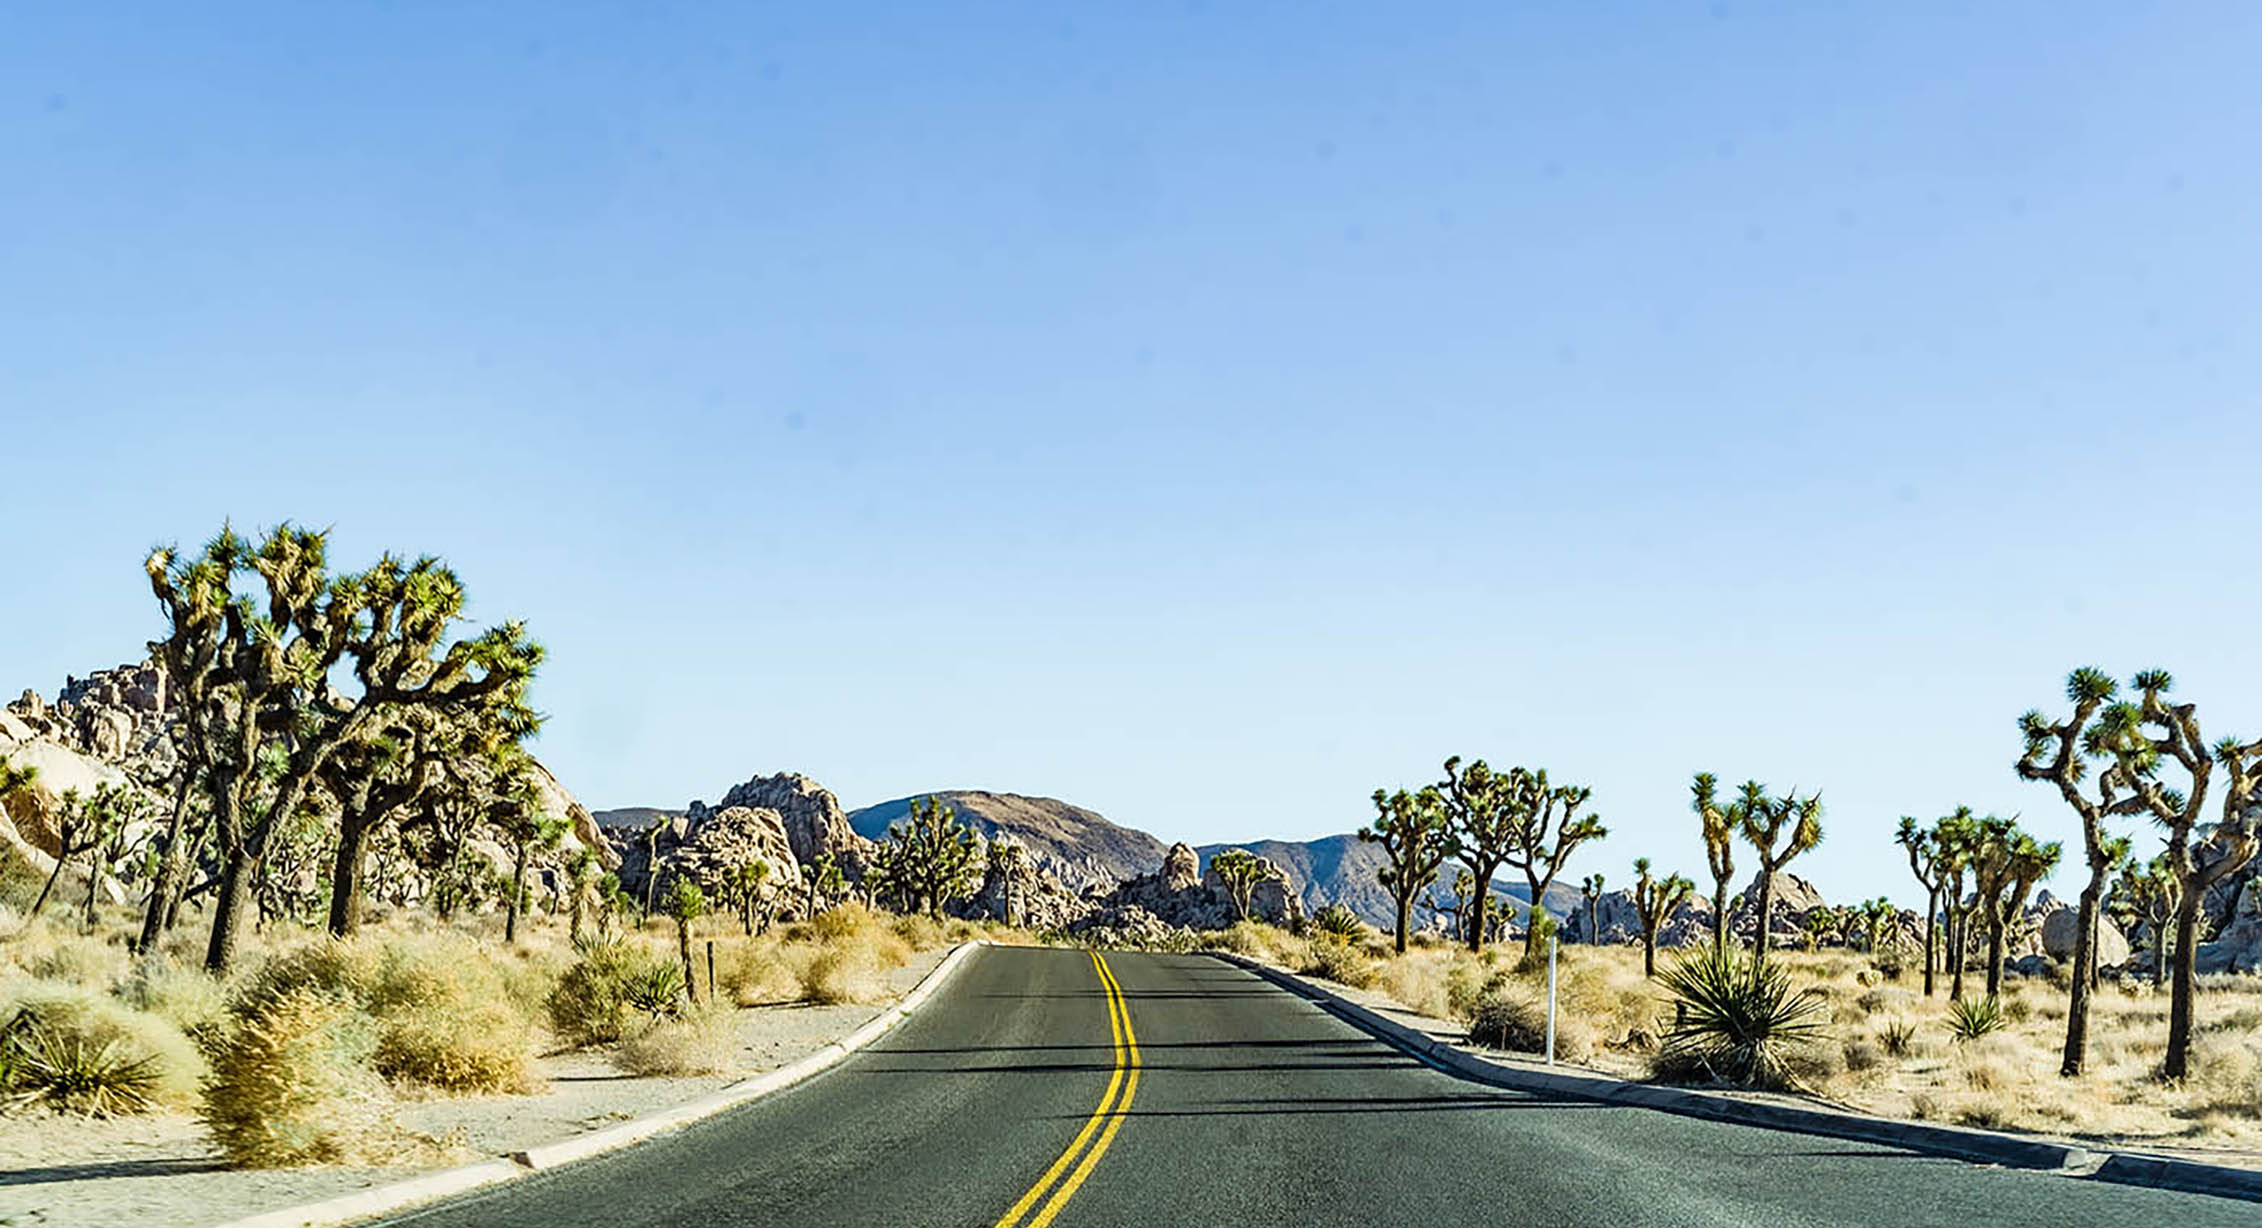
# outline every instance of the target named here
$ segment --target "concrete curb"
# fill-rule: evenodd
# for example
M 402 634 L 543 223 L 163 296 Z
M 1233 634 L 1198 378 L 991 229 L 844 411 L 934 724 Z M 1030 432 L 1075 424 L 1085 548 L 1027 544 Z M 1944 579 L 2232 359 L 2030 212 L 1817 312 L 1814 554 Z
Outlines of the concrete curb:
M 878 1038 L 930 998 L 975 948 L 991 944 L 979 939 L 958 945 L 903 998 L 848 1035 L 787 1066 L 728 1086 L 713 1095 L 622 1124 L 514 1153 L 511 1157 L 435 1172 L 328 1200 L 267 1212 L 218 1224 L 214 1228 L 319 1228 L 373 1218 L 489 1185 L 512 1180 L 624 1147 L 788 1088 L 817 1075 Z
M 1292 975 L 1234 954 L 1211 951 L 1213 957 L 1248 970 L 1449 1073 L 1483 1083 L 1524 1091 L 1654 1109 L 1693 1117 L 1879 1144 L 1969 1161 L 2229 1198 L 2262 1202 L 2262 1172 L 2158 1157 L 2112 1152 L 1961 1127 L 1883 1118 L 1829 1109 L 1773 1104 L 1580 1072 L 1530 1069 L 1491 1060 L 1447 1043 Z

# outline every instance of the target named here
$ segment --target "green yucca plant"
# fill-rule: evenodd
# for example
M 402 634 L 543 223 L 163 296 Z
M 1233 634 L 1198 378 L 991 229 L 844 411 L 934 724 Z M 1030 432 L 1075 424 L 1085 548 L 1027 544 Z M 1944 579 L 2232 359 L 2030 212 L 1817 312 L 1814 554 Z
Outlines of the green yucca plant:
M 140 1113 L 152 1108 L 159 1075 L 153 1055 L 133 1056 L 114 1038 L 97 1041 L 86 1036 L 48 1027 L 28 1012 L 20 1012 L 0 1034 L 0 1107 L 12 1108 L 41 1102 L 59 1111 L 101 1117 Z
M 654 963 L 627 979 L 624 995 L 627 1004 L 655 1020 L 675 1015 L 680 1010 L 685 992 L 686 982 L 680 968 L 671 963 Z
M 1657 1059 L 1661 1076 L 1710 1079 L 1763 1088 L 1781 1088 L 1793 1084 L 1790 1061 L 1793 1050 L 1823 1038 L 1825 1001 L 1814 989 L 1794 989 L 1781 964 L 1759 964 L 1737 952 L 1701 946 L 1678 959 L 1659 979 L 1679 1009 Z
M 1366 927 L 1354 912 L 1340 903 L 1334 903 L 1318 911 L 1309 918 L 1307 925 L 1316 934 L 1346 939 L 1362 936 Z
M 1992 995 L 1983 997 L 1958 999 L 1951 1002 L 1948 1012 L 1948 1028 L 1957 1041 L 1973 1041 L 2002 1029 L 2007 1022 L 1998 998 Z
M 1915 1026 L 1904 1020 L 1897 1019 L 1887 1022 L 1880 1034 L 1881 1043 L 1888 1053 L 1897 1057 L 1907 1057 L 1913 1048 L 1916 1031 Z

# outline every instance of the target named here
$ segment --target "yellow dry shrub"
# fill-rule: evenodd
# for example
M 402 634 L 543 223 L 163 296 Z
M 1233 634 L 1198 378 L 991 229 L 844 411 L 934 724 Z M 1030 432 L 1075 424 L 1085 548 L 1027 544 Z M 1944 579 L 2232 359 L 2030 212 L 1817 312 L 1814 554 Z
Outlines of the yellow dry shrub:
M 1379 971 L 1376 965 L 1359 946 L 1339 939 L 1310 942 L 1306 959 L 1294 970 L 1303 975 L 1315 976 L 1356 988 L 1372 986 L 1378 979 Z
M 802 997 L 802 972 L 815 950 L 804 944 L 782 944 L 757 939 L 734 942 L 718 953 L 718 972 L 720 991 L 741 1007 L 796 1001 Z
M 163 1018 L 200 1043 L 215 1036 L 225 1021 L 226 991 L 222 982 L 199 966 L 161 954 L 153 954 L 138 961 L 125 983 L 117 991 L 119 998 L 137 1009 Z
M 735 1012 L 727 1007 L 709 1004 L 689 1009 L 677 1017 L 660 1020 L 623 1041 L 612 1060 L 624 1071 L 639 1076 L 677 1077 L 726 1073 L 736 1068 L 739 1051 Z
M 861 1003 L 879 1001 L 887 992 L 880 978 L 881 962 L 871 942 L 842 938 L 819 947 L 799 970 L 802 995 L 806 1000 L 821 1004 Z
M 229 1162 L 246 1168 L 363 1161 L 376 1158 L 389 1142 L 383 1118 L 383 1087 L 368 1063 L 375 1043 L 368 1016 L 343 997 L 312 987 L 275 988 L 247 1001 L 214 1048 L 201 1117 Z

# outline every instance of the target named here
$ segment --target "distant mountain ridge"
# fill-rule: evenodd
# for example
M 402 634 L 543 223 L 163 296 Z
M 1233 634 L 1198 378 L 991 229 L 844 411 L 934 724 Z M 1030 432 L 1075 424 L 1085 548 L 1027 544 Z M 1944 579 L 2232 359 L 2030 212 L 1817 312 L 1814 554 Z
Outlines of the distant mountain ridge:
M 948 804 L 986 840 L 1004 833 L 1026 844 L 1038 864 L 1077 892 L 1100 890 L 1159 870 L 1168 847 L 1146 831 L 1113 822 L 1099 813 L 1058 799 L 976 790 L 938 790 L 883 802 L 847 812 L 848 822 L 861 837 L 884 840 L 889 826 L 906 818 L 913 799 L 932 796 Z M 1195 847 L 1203 869 L 1217 852 L 1238 847 L 1271 860 L 1287 871 L 1307 914 L 1340 902 L 1368 923 L 1387 928 L 1394 920 L 1394 902 L 1377 877 L 1385 859 L 1380 847 L 1346 833 L 1301 841 L 1265 839 L 1211 843 Z M 647 807 L 624 807 L 595 813 L 603 827 L 647 828 L 655 818 L 680 816 L 684 811 Z M 1560 918 L 1582 905 L 1577 886 L 1552 885 L 1543 906 Z M 1494 891 L 1522 901 L 1529 890 L 1520 883 L 1494 880 Z M 1430 919 L 1418 906 L 1414 920 L 1418 927 Z M 1451 883 L 1450 863 L 1440 879 Z
M 1098 813 L 1056 799 L 972 790 L 940 790 L 888 801 L 849 812 L 848 819 L 858 834 L 873 840 L 884 839 L 889 826 L 908 817 L 912 800 L 931 796 L 948 804 L 986 840 L 1006 832 L 1027 846 L 1038 865 L 1077 891 L 1103 887 L 1158 871 L 1168 848 L 1149 833 L 1114 823 Z

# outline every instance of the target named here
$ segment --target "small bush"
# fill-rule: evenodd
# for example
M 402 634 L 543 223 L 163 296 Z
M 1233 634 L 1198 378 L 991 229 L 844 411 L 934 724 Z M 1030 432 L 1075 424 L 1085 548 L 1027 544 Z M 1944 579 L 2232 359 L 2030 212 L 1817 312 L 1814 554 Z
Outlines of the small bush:
M 653 1021 L 677 1015 L 683 1007 L 686 995 L 686 985 L 681 967 L 675 961 L 653 960 L 631 975 L 624 984 L 623 995 L 627 1005 Z
M 2000 1030 L 2005 1026 L 2004 1012 L 1998 999 L 1992 996 L 1981 998 L 1954 999 L 1949 1005 L 1946 1022 L 1952 1037 L 1960 1042 L 1974 1041 Z
M 381 1137 L 382 1086 L 368 1063 L 376 1045 L 370 1019 L 348 999 L 312 986 L 290 989 L 271 987 L 246 1000 L 215 1049 L 201 1117 L 223 1152 L 235 1165 L 259 1168 L 368 1159 Z
M 1879 1042 L 1858 1037 L 1845 1043 L 1843 1050 L 1844 1068 L 1849 1071 L 1858 1073 L 1875 1068 L 1883 1064 L 1886 1056 L 1886 1050 Z
M 640 1076 L 675 1077 L 723 1073 L 735 1068 L 738 1052 L 735 1012 L 727 1008 L 705 1006 L 684 1011 L 675 1018 L 662 1020 L 626 1039 L 612 1059 L 625 1072 Z
M 898 917 L 891 927 L 893 934 L 915 951 L 929 949 L 942 945 L 946 940 L 946 931 L 943 924 L 922 913 Z
M 158 954 L 141 959 L 118 991 L 119 998 L 136 1009 L 168 1021 L 194 1041 L 203 1044 L 215 1038 L 224 1024 L 227 997 L 224 984 L 200 967 Z
M 831 943 L 818 950 L 800 970 L 801 994 L 806 1000 L 820 1004 L 857 1003 L 878 1001 L 886 991 L 879 978 L 879 960 L 869 943 L 843 940 Z
M 679 986 L 681 974 L 672 961 L 662 961 L 639 945 L 620 940 L 583 942 L 580 960 L 564 973 L 546 1001 L 552 1025 L 561 1038 L 574 1045 L 610 1043 L 626 1036 L 637 1021 L 637 1011 L 631 1000 L 631 985 L 646 980 L 655 964 L 672 968 Z
M 720 992 L 741 1007 L 798 1000 L 801 993 L 801 966 L 792 957 L 798 951 L 804 963 L 809 953 L 806 947 L 773 945 L 757 941 L 744 941 L 727 948 L 719 962 Z
M 1518 989 L 1503 987 L 1481 996 L 1468 1016 L 1469 1036 L 1472 1042 L 1490 1048 L 1521 1052 L 1544 1052 L 1546 1038 L 1546 1013 L 1545 1006 Z
M 1303 975 L 1316 976 L 1345 985 L 1360 988 L 1372 986 L 1380 975 L 1375 963 L 1356 947 L 1341 939 L 1328 939 L 1312 943 L 1310 958 L 1296 970 Z
M 385 1017 L 373 1058 L 374 1068 L 385 1077 L 453 1092 L 526 1093 L 538 1083 L 523 1018 L 509 1001 L 490 1000 L 476 1003 L 440 1003 L 397 1011 Z

